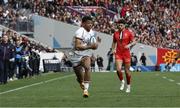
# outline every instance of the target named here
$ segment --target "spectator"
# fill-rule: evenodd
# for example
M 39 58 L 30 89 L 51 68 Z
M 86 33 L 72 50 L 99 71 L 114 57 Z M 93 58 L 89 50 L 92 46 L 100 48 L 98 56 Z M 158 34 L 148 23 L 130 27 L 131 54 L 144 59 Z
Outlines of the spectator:
M 13 50 L 14 52 L 14 48 L 13 45 L 8 42 L 9 40 L 8 36 L 7 35 L 3 35 L 2 40 L 2 42 L 0 44 L 0 84 L 6 84 L 7 82 L 8 75 L 9 73 L 10 63 L 10 59 L 12 59 L 14 55 Z
M 94 72 L 95 72 L 95 68 L 96 56 L 95 58 L 94 54 L 92 54 L 91 59 L 91 71 Z
M 99 72 L 103 70 L 103 58 L 101 56 L 97 55 L 97 61 L 96 59 L 98 67 L 99 71 Z
M 23 51 L 24 53 L 24 47 L 23 49 L 24 45 L 23 47 L 22 42 L 20 39 L 20 38 L 16 40 L 15 53 L 15 57 L 16 71 L 17 77 L 18 79 L 22 79 L 23 77 L 23 67 L 22 69 L 23 63 L 23 58 L 22 58 L 24 55 Z
M 131 66 L 136 66 L 138 61 L 137 58 L 136 54 L 135 56 L 134 53 L 131 53 Z
M 140 56 L 140 61 L 142 65 L 146 66 L 146 58 L 145 53 L 142 53 L 141 58 Z
M 108 63 L 107 70 L 113 71 L 114 70 L 114 66 L 113 55 L 112 49 L 111 47 L 107 54 L 108 59 Z
M 170 62 L 169 64 L 168 62 L 165 66 L 165 71 L 169 72 L 171 68 Z

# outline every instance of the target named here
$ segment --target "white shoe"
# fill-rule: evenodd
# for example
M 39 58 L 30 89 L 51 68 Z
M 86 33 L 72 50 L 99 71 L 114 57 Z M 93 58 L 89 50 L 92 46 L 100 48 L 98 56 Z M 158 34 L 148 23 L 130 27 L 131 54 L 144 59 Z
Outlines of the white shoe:
M 11 78 L 8 80 L 13 81 L 13 79 Z
M 127 85 L 126 93 L 130 93 L 130 85 Z
M 123 80 L 122 80 L 120 88 L 120 90 L 123 90 L 125 85 L 125 81 Z

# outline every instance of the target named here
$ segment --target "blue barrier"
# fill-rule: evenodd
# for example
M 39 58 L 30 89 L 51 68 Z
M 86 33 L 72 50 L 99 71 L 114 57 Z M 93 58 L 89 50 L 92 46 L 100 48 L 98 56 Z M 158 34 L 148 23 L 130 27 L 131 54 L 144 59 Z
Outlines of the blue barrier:
M 142 72 L 148 72 L 155 71 L 155 66 L 145 66 L 141 65 L 143 66 L 133 66 L 131 67 L 135 70 L 133 71 L 140 70 Z
M 160 71 L 163 72 L 180 72 L 180 64 L 175 64 L 174 66 L 170 65 L 169 64 L 169 68 L 165 68 L 166 66 L 166 64 L 160 64 Z

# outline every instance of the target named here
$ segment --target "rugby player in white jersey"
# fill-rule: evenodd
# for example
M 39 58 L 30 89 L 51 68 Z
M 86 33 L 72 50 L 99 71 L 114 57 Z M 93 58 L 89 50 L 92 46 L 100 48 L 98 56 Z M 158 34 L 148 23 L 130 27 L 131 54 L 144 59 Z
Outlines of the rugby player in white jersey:
M 80 28 L 75 32 L 75 36 L 73 38 L 73 57 L 72 55 L 71 60 L 73 64 L 73 69 L 77 77 L 77 80 L 80 85 L 80 86 L 83 91 L 83 97 L 87 98 L 89 95 L 88 91 L 91 79 L 91 73 L 90 75 L 91 69 L 91 56 L 94 49 L 95 51 L 98 47 L 98 43 L 99 44 L 101 40 L 98 36 L 97 38 L 96 35 L 96 33 L 92 30 L 93 24 L 92 18 L 89 16 L 84 16 L 82 19 L 82 23 Z M 96 40 L 95 42 L 90 39 L 94 38 L 95 36 L 96 38 Z

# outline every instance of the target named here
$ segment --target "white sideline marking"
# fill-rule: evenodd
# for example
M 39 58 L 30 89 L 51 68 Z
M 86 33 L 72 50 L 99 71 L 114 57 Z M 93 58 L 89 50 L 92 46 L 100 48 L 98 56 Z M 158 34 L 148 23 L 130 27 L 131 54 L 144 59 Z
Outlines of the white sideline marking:
M 166 79 L 168 77 L 163 76 L 162 78 Z
M 159 74 L 156 74 L 156 76 L 159 76 Z
M 162 76 L 162 78 L 167 80 L 171 82 L 175 82 L 176 84 L 180 86 L 180 83 L 176 83 L 175 80 L 171 79 L 169 79 L 165 76 Z M 157 77 L 159 74 L 156 74 Z
M 180 83 L 175 83 L 178 85 L 180 85 Z
M 17 88 L 6 91 L 0 93 L 0 95 L 3 94 L 4 94 L 15 91 L 19 90 L 30 87 L 38 85 L 45 83 L 51 82 L 57 80 L 59 80 L 73 76 L 75 75 L 73 74 L 69 75 L 68 75 L 56 78 L 45 81 L 43 81 L 41 82 L 28 85 Z
M 174 80 L 172 79 L 167 79 L 171 82 L 174 82 Z

